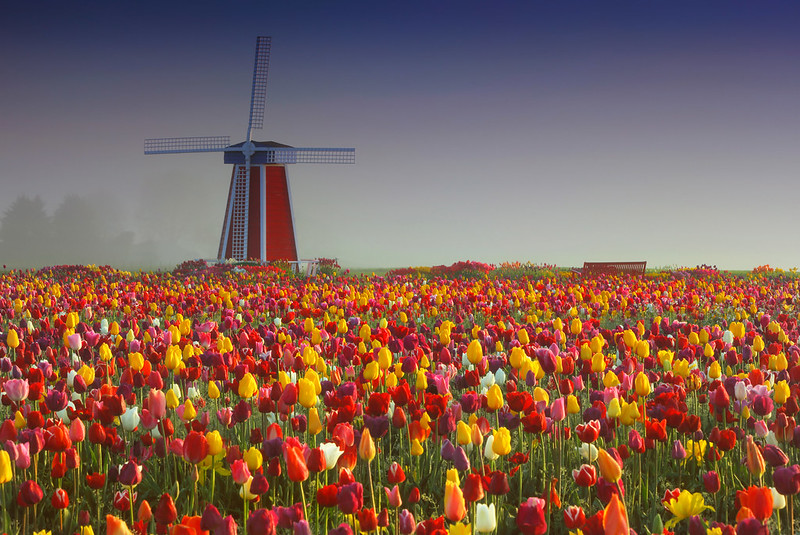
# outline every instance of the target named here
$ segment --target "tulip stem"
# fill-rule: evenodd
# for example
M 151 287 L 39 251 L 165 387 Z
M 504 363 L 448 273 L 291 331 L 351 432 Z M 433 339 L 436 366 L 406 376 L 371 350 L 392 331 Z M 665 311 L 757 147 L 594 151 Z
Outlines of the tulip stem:
M 133 485 L 129 486 L 129 496 L 130 512 L 130 516 L 131 526 L 135 525 L 134 524 L 134 511 L 133 513 L 134 505 L 134 500 Z
M 308 519 L 307 508 L 306 500 L 304 492 L 303 483 L 301 480 L 299 483 L 302 501 L 303 503 L 304 516 L 307 520 Z

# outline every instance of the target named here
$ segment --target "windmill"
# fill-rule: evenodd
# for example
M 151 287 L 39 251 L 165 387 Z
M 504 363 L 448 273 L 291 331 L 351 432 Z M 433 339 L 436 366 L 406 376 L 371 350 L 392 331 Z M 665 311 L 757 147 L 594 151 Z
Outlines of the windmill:
M 238 260 L 258 259 L 262 262 L 280 260 L 296 262 L 298 258 L 290 191 L 285 165 L 299 163 L 355 164 L 355 148 L 299 148 L 271 141 L 252 141 L 252 129 L 262 129 L 265 109 L 267 78 L 272 37 L 258 36 L 257 40 L 251 94 L 249 121 L 245 141 L 231 145 L 229 136 L 188 137 L 145 139 L 144 154 L 161 154 L 223 152 L 225 164 L 232 164 L 233 168 L 218 252 L 218 259 L 232 258 Z

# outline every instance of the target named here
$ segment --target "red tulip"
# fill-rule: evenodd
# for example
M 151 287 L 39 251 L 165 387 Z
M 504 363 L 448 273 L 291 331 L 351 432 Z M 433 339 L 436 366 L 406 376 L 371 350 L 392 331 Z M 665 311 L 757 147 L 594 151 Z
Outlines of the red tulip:
M 387 472 L 387 479 L 388 483 L 393 484 L 402 483 L 406 478 L 405 474 L 401 466 L 397 462 L 393 462 L 390 466 Z
M 563 514 L 565 525 L 568 529 L 572 529 L 581 528 L 586 521 L 585 513 L 581 507 L 572 505 L 567 507 L 563 510 Z
M 761 487 L 751 486 L 745 490 L 736 491 L 736 497 L 741 507 L 745 507 L 749 509 L 757 519 L 763 521 L 771 516 L 773 509 L 773 504 L 772 493 L 768 487 Z
M 599 420 L 592 420 L 586 424 L 578 424 L 575 428 L 575 433 L 582 442 L 587 443 L 593 443 L 599 436 L 601 429 Z
M 86 475 L 86 480 L 87 484 L 91 489 L 98 490 L 103 488 L 105 484 L 106 479 L 106 475 L 101 473 L 90 473 Z
M 284 457 L 287 465 L 287 474 L 292 481 L 299 482 L 305 481 L 309 476 L 309 470 L 306 464 L 301 448 L 296 446 L 291 446 L 285 442 L 283 446 Z
M 132 507 L 131 498 L 127 489 L 120 491 L 116 491 L 112 503 L 115 508 L 121 511 L 128 511 Z M 138 493 L 133 493 L 132 499 L 135 504 Z
M 183 443 L 183 458 L 190 463 L 197 465 L 207 457 L 209 448 L 208 442 L 204 434 L 196 431 L 191 431 L 187 436 Z
M 337 504 L 342 513 L 347 514 L 352 514 L 359 510 L 363 507 L 363 488 L 362 484 L 358 482 L 354 482 L 340 487 L 337 494 Z
M 333 507 L 337 505 L 337 501 L 338 487 L 332 484 L 324 486 L 318 489 L 316 495 L 317 502 L 324 507 Z
M 31 480 L 23 482 L 17 497 L 17 504 L 23 507 L 27 507 L 39 503 L 43 498 L 43 492 L 40 486 L 35 482 Z
M 800 465 L 795 464 L 790 466 L 776 468 L 773 474 L 773 480 L 776 490 L 782 495 L 787 496 L 800 493 Z
M 69 503 L 69 497 L 66 491 L 61 488 L 56 488 L 51 498 L 51 502 L 52 506 L 56 509 L 64 509 L 68 507 Z
M 531 497 L 519 506 L 516 518 L 516 524 L 521 533 L 528 535 L 544 535 L 547 531 L 547 526 L 545 518 L 545 501 L 539 498 Z
M 174 501 L 168 493 L 163 493 L 155 510 L 154 517 L 157 523 L 166 526 L 175 522 L 177 518 L 177 512 Z
M 120 470 L 119 477 L 119 482 L 123 485 L 130 487 L 138 485 L 142 479 L 142 469 L 135 461 L 131 460 L 124 464 Z
M 378 526 L 378 522 L 376 514 L 373 508 L 366 508 L 361 510 L 357 514 L 359 525 L 359 531 L 364 532 L 368 532 L 375 531 Z
M 592 465 L 583 464 L 579 469 L 573 469 L 572 475 L 577 485 L 583 487 L 590 487 L 595 485 L 597 481 L 597 475 L 596 468 Z
M 476 502 L 484 498 L 484 493 L 483 484 L 480 475 L 472 473 L 466 476 L 463 493 L 466 501 L 472 503 Z

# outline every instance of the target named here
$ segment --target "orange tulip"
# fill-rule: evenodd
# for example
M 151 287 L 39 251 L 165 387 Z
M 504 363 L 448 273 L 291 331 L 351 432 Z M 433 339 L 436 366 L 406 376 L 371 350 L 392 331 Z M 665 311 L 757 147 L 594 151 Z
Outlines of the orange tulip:
M 445 496 L 445 514 L 448 519 L 453 522 L 457 522 L 464 518 L 466 514 L 465 500 L 461 488 L 453 482 L 448 480 L 446 483 Z
M 619 500 L 618 495 L 614 493 L 605 509 L 603 518 L 604 532 L 609 535 L 616 534 L 625 534 L 629 533 L 629 525 L 627 512 L 623 503 Z
M 111 515 L 106 515 L 107 535 L 133 535 L 125 522 L 119 518 L 115 516 Z
M 600 448 L 598 451 L 598 465 L 602 476 L 605 480 L 613 483 L 618 481 L 621 477 L 621 471 L 622 469 L 619 463 L 604 449 Z
M 761 452 L 753 439 L 752 435 L 748 435 L 746 439 L 746 465 L 751 474 L 757 477 L 761 477 L 765 471 L 765 461 Z
M 358 449 L 359 457 L 363 460 L 370 462 L 373 460 L 376 454 L 376 449 L 374 441 L 371 436 L 369 429 L 365 427 L 361 436 Z

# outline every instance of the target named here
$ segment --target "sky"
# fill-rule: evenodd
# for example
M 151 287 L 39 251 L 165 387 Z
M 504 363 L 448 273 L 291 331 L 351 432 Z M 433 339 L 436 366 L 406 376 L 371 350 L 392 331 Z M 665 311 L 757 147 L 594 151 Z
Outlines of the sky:
M 713 264 L 725 269 L 748 269 L 765 264 L 787 268 L 800 266 L 797 207 L 800 123 L 800 3 L 785 1 L 551 1 L 406 1 L 70 2 L 4 3 L 0 34 L 0 214 L 21 196 L 40 196 L 51 214 L 66 197 L 78 195 L 96 206 L 109 233 L 127 231 L 153 246 L 146 258 L 131 258 L 131 264 L 171 266 L 185 259 L 215 257 L 231 172 L 220 154 L 143 155 L 144 138 L 229 135 L 234 144 L 246 136 L 255 37 L 273 36 L 264 127 L 253 137 L 301 147 L 356 147 L 356 165 L 296 165 L 289 168 L 299 257 L 335 257 L 346 267 L 422 266 L 473 260 L 492 263 L 515 261 L 580 266 L 585 261 L 647 260 L 649 268 Z

